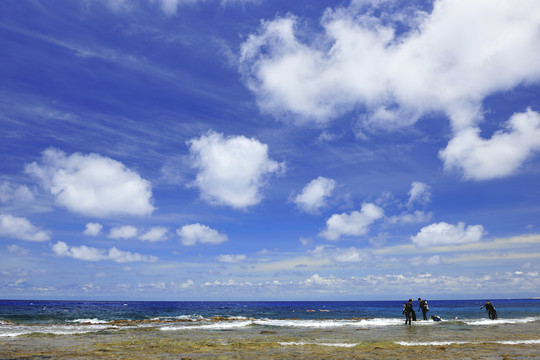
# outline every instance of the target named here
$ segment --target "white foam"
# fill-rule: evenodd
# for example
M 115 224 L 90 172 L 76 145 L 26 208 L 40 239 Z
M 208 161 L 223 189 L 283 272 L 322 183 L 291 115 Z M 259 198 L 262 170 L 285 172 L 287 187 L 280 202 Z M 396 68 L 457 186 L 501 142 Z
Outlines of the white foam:
M 493 344 L 515 345 L 526 344 L 540 344 L 540 340 L 513 340 L 509 341 L 477 341 L 473 342 L 467 341 L 442 341 L 420 342 L 397 341 L 393 342 L 402 346 L 436 346 L 451 345 L 474 344 L 490 343 Z
M 170 317 L 157 317 L 151 318 L 148 320 L 155 321 L 187 321 L 185 322 L 191 321 L 195 322 L 196 321 L 200 321 L 205 319 L 205 318 L 199 315 L 178 315 L 180 316 Z
M 495 343 L 509 345 L 530 344 L 540 344 L 540 340 L 516 340 L 512 341 L 498 341 Z
M 472 342 L 458 341 L 443 341 L 423 342 L 415 342 L 401 341 L 397 341 L 393 343 L 395 343 L 402 346 L 440 346 L 444 345 L 463 344 L 467 344 Z
M 265 319 L 260 320 L 254 320 L 254 324 L 263 326 L 286 327 L 311 328 L 328 328 L 337 327 L 352 326 L 358 323 L 354 321 L 342 320 L 287 320 Z
M 181 315 L 173 318 L 173 319 L 178 320 L 195 321 L 199 321 L 204 320 L 204 317 L 200 315 Z
M 356 343 L 318 343 L 298 342 L 279 342 L 280 345 L 285 346 L 303 346 L 310 345 L 319 346 L 340 347 L 345 347 L 347 348 L 354 347 L 360 344 Z
M 305 328 L 321 329 L 326 328 L 354 327 L 361 328 L 366 328 L 403 325 L 403 320 L 398 318 L 389 319 L 381 318 L 353 320 L 309 320 L 287 319 L 247 319 L 243 317 L 238 317 L 237 320 L 224 320 L 216 322 L 204 321 L 197 321 L 196 323 L 176 326 L 164 326 L 159 329 L 167 331 L 207 329 L 205 330 L 219 330 L 239 328 L 251 325 L 256 325 L 270 327 Z
M 6 332 L 2 332 L 0 333 L 0 337 L 15 337 L 27 334 L 23 332 L 8 331 Z
M 399 318 L 375 318 L 371 319 L 363 319 L 359 321 L 356 325 L 358 325 L 366 327 L 381 327 L 386 326 L 403 325 L 404 321 L 403 319 Z
M 254 324 L 265 326 L 311 328 L 326 328 L 349 327 L 360 327 L 364 328 L 397 325 L 402 325 L 403 321 L 400 319 L 389 319 L 378 318 L 374 319 L 348 320 L 290 320 L 264 319 L 254 320 Z
M 106 325 L 84 325 L 80 326 L 74 325 L 60 325 L 38 326 L 31 326 L 11 325 L 0 328 L 0 337 L 13 337 L 32 334 L 41 334 L 64 335 L 69 335 L 90 333 L 112 328 L 116 329 L 118 327 Z
M 96 319 L 98 318 L 95 318 L 91 319 L 76 319 L 68 322 L 83 324 L 104 324 L 108 323 L 108 321 L 102 320 Z
M 535 321 L 540 320 L 540 317 L 528 317 L 526 318 L 501 319 L 493 320 L 489 319 L 473 320 L 463 320 L 467 325 L 476 326 L 494 325 L 507 324 L 517 324 L 534 322 Z
M 189 325 L 177 326 L 168 326 L 160 327 L 160 330 L 165 331 L 192 330 L 224 330 L 240 328 L 248 326 L 254 323 L 251 321 L 235 321 L 231 322 L 225 321 L 219 321 L 221 322 L 210 323 L 210 324 L 206 323 Z

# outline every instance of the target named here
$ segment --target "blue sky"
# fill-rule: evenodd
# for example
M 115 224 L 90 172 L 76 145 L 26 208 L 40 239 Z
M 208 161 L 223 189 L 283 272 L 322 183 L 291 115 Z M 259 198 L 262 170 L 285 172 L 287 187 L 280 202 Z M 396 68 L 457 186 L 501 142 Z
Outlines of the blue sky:
M 403 299 L 418 296 L 434 299 L 536 297 L 540 288 L 540 9 L 536 1 L 414 1 L 371 0 L 331 1 L 219 0 L 10 1 L 0 1 L 0 298 L 49 299 L 188 300 L 344 300 Z

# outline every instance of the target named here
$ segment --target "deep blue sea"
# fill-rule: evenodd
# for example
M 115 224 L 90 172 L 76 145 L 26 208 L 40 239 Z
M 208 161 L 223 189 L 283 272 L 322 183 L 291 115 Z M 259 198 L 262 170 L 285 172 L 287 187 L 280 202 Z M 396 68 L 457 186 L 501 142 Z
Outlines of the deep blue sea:
M 260 302 L 177 302 L 91 301 L 54 301 L 0 300 L 0 337 L 10 337 L 36 333 L 65 334 L 76 334 L 114 329 L 120 325 L 124 327 L 152 327 L 162 330 L 181 330 L 194 329 L 223 330 L 254 326 L 288 328 L 328 328 L 351 327 L 379 328 L 401 326 L 405 323 L 402 308 L 403 301 L 374 301 Z M 540 322 L 540 299 L 517 299 L 512 300 L 492 300 L 498 314 L 498 320 L 489 320 L 486 311 L 480 309 L 486 300 L 429 300 L 428 318 L 432 315 L 438 315 L 444 322 L 466 327 Z M 416 300 L 412 303 L 419 319 L 423 319 Z M 436 323 L 430 320 L 417 322 L 427 324 Z

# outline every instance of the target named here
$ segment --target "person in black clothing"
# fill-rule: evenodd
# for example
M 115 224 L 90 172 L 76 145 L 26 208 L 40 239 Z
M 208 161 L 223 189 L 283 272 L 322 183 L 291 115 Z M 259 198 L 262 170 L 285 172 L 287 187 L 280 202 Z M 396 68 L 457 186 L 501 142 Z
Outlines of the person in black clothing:
M 427 305 L 427 300 L 423 300 L 420 298 L 418 298 L 419 304 L 419 312 L 421 309 L 423 316 L 423 320 L 428 320 L 426 312 L 429 311 L 428 304 Z
M 482 309 L 485 307 L 488 314 L 489 319 L 494 320 L 495 320 L 498 318 L 497 313 L 493 305 L 490 301 L 486 301 L 486 305 L 485 303 L 480 309 Z
M 403 313 L 405 316 L 406 317 L 405 324 L 406 326 L 407 324 L 411 325 L 411 317 L 416 317 L 415 314 L 412 304 L 412 299 L 409 299 L 408 303 L 404 303 L 403 306 Z

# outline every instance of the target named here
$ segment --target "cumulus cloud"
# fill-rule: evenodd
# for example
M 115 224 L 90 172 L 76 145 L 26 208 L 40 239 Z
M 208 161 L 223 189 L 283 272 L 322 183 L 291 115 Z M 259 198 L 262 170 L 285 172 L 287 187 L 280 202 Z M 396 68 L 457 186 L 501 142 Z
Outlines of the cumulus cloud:
M 243 136 L 224 137 L 222 133 L 210 132 L 198 138 L 194 138 L 188 141 L 189 149 L 193 167 L 197 169 L 198 173 L 193 184 L 199 189 L 202 199 L 212 204 L 227 205 L 234 208 L 243 209 L 259 203 L 262 199 L 262 189 L 268 177 L 281 171 L 284 165 L 270 159 L 268 155 L 268 146 L 253 138 L 249 139 Z
M 182 244 L 188 246 L 192 246 L 198 243 L 205 244 L 217 244 L 222 243 L 228 241 L 227 235 L 221 234 L 217 231 L 205 225 L 199 223 L 184 225 L 183 227 L 176 230 L 177 235 L 180 237 Z
M 462 172 L 464 179 L 483 180 L 504 177 L 515 172 L 533 152 L 540 150 L 540 114 L 529 109 L 525 113 L 515 113 L 508 121 L 502 129 L 498 131 L 488 140 L 481 138 L 479 127 L 468 128 L 458 132 L 445 149 L 441 150 L 439 154 L 445 165 L 445 169 L 455 169 Z
M 322 231 L 319 235 L 328 240 L 337 240 L 342 236 L 356 236 L 365 235 L 368 231 L 371 224 L 375 221 L 383 217 L 384 213 L 383 209 L 371 203 L 366 203 L 362 205 L 361 211 L 354 211 L 349 214 L 345 213 L 332 215 L 326 222 L 326 229 Z
M 323 177 L 320 176 L 309 183 L 303 188 L 302 192 L 295 197 L 294 201 L 300 210 L 310 213 L 316 213 L 321 208 L 325 206 L 327 198 L 332 194 L 336 184 L 335 180 Z
M 147 215 L 153 212 L 151 183 L 142 178 L 135 172 L 127 168 L 121 162 L 96 154 L 86 154 L 75 153 L 68 156 L 63 151 L 53 148 L 47 148 L 42 155 L 41 163 L 34 162 L 26 166 L 25 171 L 40 180 L 44 188 L 56 197 L 56 204 L 65 207 L 71 211 L 90 216 L 103 217 L 119 214 L 134 215 Z
M 243 261 L 246 259 L 246 255 L 242 254 L 235 255 L 231 254 L 224 254 L 222 255 L 216 256 L 216 260 L 220 261 L 218 262 L 229 263 L 238 263 Z
M 25 217 L 17 217 L 7 214 L 0 214 L 0 236 L 27 241 L 41 242 L 50 240 L 49 233 L 35 226 Z
M 157 226 L 159 227 L 153 227 L 140 236 L 139 235 L 139 239 L 143 241 L 156 242 L 163 241 L 167 240 L 167 235 L 168 229 L 165 227 L 161 227 Z
M 421 182 L 411 182 L 411 188 L 409 192 L 409 199 L 406 205 L 410 206 L 415 203 L 419 203 L 424 204 L 431 202 L 431 188 L 427 185 Z
M 103 228 L 103 226 L 99 223 L 87 223 L 84 232 L 83 230 L 83 234 L 90 236 L 96 236 L 100 234 Z
M 138 253 L 132 253 L 127 251 L 123 251 L 113 247 L 108 250 L 84 246 L 68 246 L 64 241 L 59 241 L 51 246 L 54 253 L 58 256 L 65 257 L 69 257 L 80 260 L 87 261 L 94 261 L 110 260 L 118 263 L 139 262 L 154 262 L 158 260 L 157 257 L 150 255 L 142 255 Z
M 138 230 L 133 226 L 127 225 L 125 226 L 115 227 L 111 229 L 109 234 L 108 237 L 112 239 L 126 239 L 133 238 L 137 236 Z
M 34 199 L 34 196 L 27 186 L 24 185 L 16 186 L 11 185 L 9 182 L 5 181 L 0 184 L 0 203 L 6 204 L 12 202 L 16 203 L 23 202 L 28 202 Z
M 540 80 L 540 38 L 537 33 L 540 23 L 535 0 L 514 1 L 458 0 L 439 0 L 434 2 L 432 13 L 419 10 L 409 14 L 399 13 L 405 11 L 394 7 L 390 1 L 377 9 L 379 3 L 353 2 L 346 8 L 327 9 L 321 19 L 322 33 L 317 36 L 302 32 L 299 19 L 291 14 L 263 22 L 259 30 L 244 42 L 241 49 L 240 70 L 247 85 L 256 96 L 260 109 L 277 117 L 303 123 L 324 124 L 339 116 L 357 109 L 366 109 L 366 113 L 359 116 L 359 131 L 392 130 L 413 124 L 421 117 L 432 112 L 444 113 L 451 121 L 454 139 L 441 156 L 446 166 L 462 168 L 466 178 L 486 179 L 510 175 L 538 146 L 538 142 L 526 136 L 522 129 L 528 128 L 537 134 L 539 128 L 533 116 L 525 117 L 521 129 L 513 128 L 505 139 L 527 139 L 503 158 L 506 164 L 493 173 L 488 169 L 480 174 L 503 150 L 496 148 L 505 145 L 498 134 L 486 143 L 479 138 L 478 124 L 485 118 L 482 103 L 487 96 Z M 469 148 L 473 155 L 467 156 L 463 147 Z M 480 167 L 473 169 L 475 162 L 482 162 Z M 512 158 L 517 162 L 511 167 Z
M 449 224 L 445 222 L 441 222 L 432 224 L 421 229 L 417 235 L 411 237 L 412 242 L 419 247 L 424 247 L 446 245 L 466 244 L 480 241 L 486 232 L 482 225 L 470 225 L 466 227 L 464 223 L 460 222 L 456 225 Z

